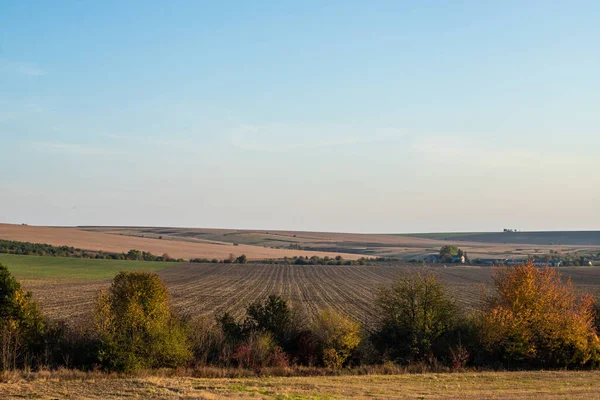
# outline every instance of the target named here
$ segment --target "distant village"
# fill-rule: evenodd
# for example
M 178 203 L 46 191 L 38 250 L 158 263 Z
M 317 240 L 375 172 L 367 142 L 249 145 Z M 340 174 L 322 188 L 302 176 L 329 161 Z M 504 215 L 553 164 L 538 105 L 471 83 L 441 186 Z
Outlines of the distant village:
M 458 264 L 488 266 L 501 265 L 511 266 L 512 265 L 518 265 L 526 261 L 530 261 L 536 266 L 542 267 L 547 266 L 555 267 L 568 266 L 589 266 L 600 265 L 600 252 L 596 256 L 590 255 L 570 254 L 562 254 L 556 251 L 550 251 L 550 254 L 538 255 L 534 255 L 527 258 L 478 258 L 471 260 L 466 252 L 456 246 L 443 246 L 440 250 L 439 254 L 431 254 L 424 257 L 422 261 L 429 264 Z

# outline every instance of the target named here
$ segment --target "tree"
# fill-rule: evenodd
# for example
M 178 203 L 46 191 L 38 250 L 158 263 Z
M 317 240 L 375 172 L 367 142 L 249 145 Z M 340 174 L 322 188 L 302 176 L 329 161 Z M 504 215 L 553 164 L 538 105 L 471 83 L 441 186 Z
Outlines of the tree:
M 245 254 L 240 255 L 242 256 L 237 257 L 235 261 L 236 263 L 245 264 L 247 262 L 247 258 Z
M 322 355 L 325 366 L 334 369 L 340 369 L 344 364 L 352 352 L 357 348 L 361 341 L 360 328 L 360 324 L 336 312 L 327 310 L 321 312 L 318 316 L 314 330 L 322 345 Z
M 23 290 L 18 282 L 9 272 L 7 267 L 0 263 L 0 370 L 14 369 L 25 366 L 26 361 L 34 358 L 34 347 L 41 342 L 41 338 L 45 331 L 46 325 L 43 317 L 39 310 L 36 302 L 32 300 L 31 293 Z
M 236 320 L 229 312 L 226 312 L 222 315 L 217 317 L 217 322 L 221 329 L 225 337 L 225 339 L 228 343 L 233 344 L 237 343 L 245 339 L 244 327 L 236 321 Z
M 453 257 L 459 255 L 460 251 L 462 255 L 462 251 L 456 246 L 452 245 L 445 245 L 447 246 L 443 246 L 440 250 L 440 257 L 442 262 L 450 262 Z
M 100 336 L 101 346 L 99 357 L 105 368 L 113 370 L 132 371 L 143 368 L 173 367 L 184 364 L 191 358 L 191 352 L 182 324 L 171 311 L 167 287 L 156 274 L 140 272 L 119 272 L 107 292 L 101 291 L 98 297 L 95 316 L 96 327 Z
M 457 307 L 444 286 L 433 273 L 411 273 L 397 279 L 391 286 L 382 288 L 377 301 L 380 327 L 374 336 L 374 341 L 381 350 L 389 353 L 395 359 L 406 362 L 418 360 L 424 360 L 432 356 L 438 357 L 449 351 L 452 343 L 448 344 L 446 340 L 458 325 L 459 319 Z
M 600 359 L 600 343 L 594 323 L 594 298 L 587 294 L 577 296 L 570 280 L 564 282 L 558 269 L 547 267 L 538 270 L 533 263 L 529 262 L 515 267 L 498 267 L 494 272 L 495 295 L 486 299 L 487 304 L 482 316 L 482 343 L 495 359 L 501 358 L 511 366 L 515 364 L 520 365 L 550 367 L 579 366 L 598 363 Z
M 280 297 L 275 295 L 271 295 L 263 302 L 257 301 L 248 307 L 246 313 L 247 317 L 245 323 L 246 329 L 267 332 L 271 333 L 278 344 L 282 347 L 289 338 L 292 327 L 292 315 L 286 301 Z

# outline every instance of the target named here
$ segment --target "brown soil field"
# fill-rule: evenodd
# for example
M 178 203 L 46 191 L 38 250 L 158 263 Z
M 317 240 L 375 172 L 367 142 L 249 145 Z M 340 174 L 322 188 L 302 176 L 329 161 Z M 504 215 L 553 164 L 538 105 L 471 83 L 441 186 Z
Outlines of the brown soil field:
M 86 231 L 74 228 L 43 227 L 7 224 L 0 224 L 0 239 L 49 244 L 57 246 L 65 245 L 88 250 L 101 250 L 107 252 L 126 252 L 132 249 L 148 251 L 157 255 L 168 254 L 172 257 L 188 259 L 195 258 L 223 259 L 228 258 L 231 253 L 237 256 L 244 254 L 250 259 L 262 259 L 317 255 L 321 257 L 326 256 L 335 257 L 341 253 L 277 249 L 241 244 L 235 246 L 231 243 L 214 241 L 209 243 L 205 243 L 176 240 L 129 236 L 118 234 Z M 358 255 L 342 254 L 347 259 L 357 259 L 362 257 Z
M 538 236 L 523 233 L 513 234 L 502 233 L 474 236 L 457 236 L 451 235 L 442 239 L 403 235 L 284 231 L 248 230 L 189 228 L 149 227 L 80 227 L 84 230 L 133 236 L 155 237 L 162 236 L 171 240 L 203 243 L 226 242 L 261 246 L 285 248 L 291 244 L 298 245 L 305 249 L 320 251 L 330 251 L 378 256 L 411 257 L 438 252 L 443 245 L 456 244 L 468 252 L 471 258 L 498 258 L 525 257 L 529 255 L 549 253 L 550 249 L 565 253 L 586 251 L 600 253 L 600 244 L 595 240 L 594 231 L 585 235 L 575 232 L 573 240 L 567 242 L 564 238 L 568 233 L 563 232 L 561 236 L 557 233 L 548 233 L 540 236 L 562 237 L 562 242 L 558 241 L 553 244 L 542 244 Z M 478 237 L 485 238 L 489 236 L 497 239 L 477 241 Z M 524 238 L 529 238 L 530 243 Z
M 424 268 L 405 265 L 349 266 L 314 266 L 263 264 L 215 264 L 183 263 L 157 273 L 166 281 L 176 309 L 185 314 L 197 316 L 211 316 L 228 311 L 241 318 L 248 304 L 271 294 L 277 294 L 289 300 L 292 307 L 309 318 L 313 318 L 320 309 L 334 309 L 344 313 L 368 327 L 374 323 L 373 303 L 379 288 L 390 283 L 397 277 L 411 270 Z M 91 312 L 96 291 L 109 286 L 110 280 L 97 280 L 77 281 L 66 278 L 49 280 L 23 280 L 24 286 L 33 293 L 45 313 L 51 318 L 74 320 L 83 318 Z M 490 285 L 492 269 L 487 267 L 453 266 L 451 267 L 430 267 L 447 284 L 457 301 L 467 309 L 477 308 L 481 303 L 484 285 Z M 595 295 L 600 295 L 600 270 L 593 267 L 569 267 L 560 269 L 565 277 L 570 277 L 577 288 Z
M 65 371 L 61 373 L 44 373 L 32 374 L 28 377 L 4 377 L 5 383 L 0 383 L 0 397 L 7 399 L 20 398 L 55 399 L 60 398 L 112 399 L 133 397 L 148 399 L 221 399 L 225 398 L 246 399 L 294 399 L 298 400 L 317 399 L 469 399 L 600 399 L 600 372 L 555 371 L 517 372 L 472 372 L 437 374 L 433 373 L 419 374 L 312 377 L 281 377 L 241 378 L 237 379 L 146 376 L 118 378 L 96 374 L 84 375 Z

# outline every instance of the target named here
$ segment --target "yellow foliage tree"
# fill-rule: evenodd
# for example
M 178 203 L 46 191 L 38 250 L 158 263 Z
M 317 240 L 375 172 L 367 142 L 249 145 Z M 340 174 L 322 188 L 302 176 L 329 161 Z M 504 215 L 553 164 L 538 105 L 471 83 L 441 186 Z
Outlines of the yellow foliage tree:
M 315 332 L 322 342 L 323 354 L 323 361 L 326 366 L 333 369 L 340 369 L 353 351 L 359 345 L 361 340 L 360 331 L 360 324 L 334 311 L 327 310 L 320 313 L 317 319 L 315 328 Z
M 496 269 L 493 274 L 497 295 L 486 299 L 487 305 L 482 317 L 482 337 L 484 346 L 492 353 L 510 363 L 525 364 L 532 366 L 554 367 L 583 365 L 598 362 L 600 354 L 600 342 L 594 324 L 594 298 L 586 293 L 577 297 L 570 279 L 563 282 L 560 272 L 552 267 L 537 268 L 531 262 L 513 267 L 501 266 Z
M 32 347 L 39 344 L 41 335 L 43 335 L 45 328 L 45 322 L 36 302 L 32 300 L 31 293 L 23 290 L 18 282 L 9 272 L 7 267 L 0 263 L 0 370 L 14 369 L 25 366 L 25 363 L 33 361 Z
M 172 367 L 186 363 L 192 356 L 186 333 L 181 323 L 172 313 L 166 286 L 156 274 L 140 272 L 120 272 L 114 279 L 108 292 L 101 291 L 98 297 L 95 316 L 96 327 L 101 339 L 101 347 L 99 357 L 105 367 L 109 369 L 129 371 L 144 368 Z

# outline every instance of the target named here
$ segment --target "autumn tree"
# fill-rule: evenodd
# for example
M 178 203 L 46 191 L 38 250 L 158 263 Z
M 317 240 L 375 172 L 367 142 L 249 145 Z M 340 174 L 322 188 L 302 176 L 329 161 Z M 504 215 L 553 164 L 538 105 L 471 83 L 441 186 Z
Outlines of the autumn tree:
M 98 297 L 95 315 L 95 320 L 101 343 L 99 358 L 107 369 L 129 371 L 145 368 L 173 367 L 186 363 L 192 356 L 182 324 L 171 311 L 168 292 L 166 286 L 156 274 L 140 272 L 120 272 L 114 279 L 107 292 L 101 291 Z
M 315 334 L 320 340 L 322 348 L 322 355 L 325 366 L 334 369 L 340 369 L 354 350 L 355 350 L 360 343 L 361 339 L 360 330 L 360 324 L 334 311 L 327 310 L 321 312 L 318 316 L 314 329 Z
M 486 299 L 486 308 L 482 317 L 482 338 L 485 348 L 497 359 L 502 359 L 511 366 L 521 365 L 547 367 L 580 366 L 597 363 L 600 357 L 600 342 L 594 324 L 594 299 L 588 294 L 577 296 L 569 278 L 564 282 L 559 271 L 550 267 L 538 269 L 531 262 L 513 267 L 502 266 L 496 268 L 493 275 L 496 294 Z
M 46 327 L 44 319 L 40 312 L 36 302 L 32 300 L 31 293 L 23 290 L 17 280 L 11 275 L 6 266 L 0 264 L 0 370 L 14 369 L 25 366 L 26 362 L 31 362 L 34 357 L 35 346 L 39 344 Z

